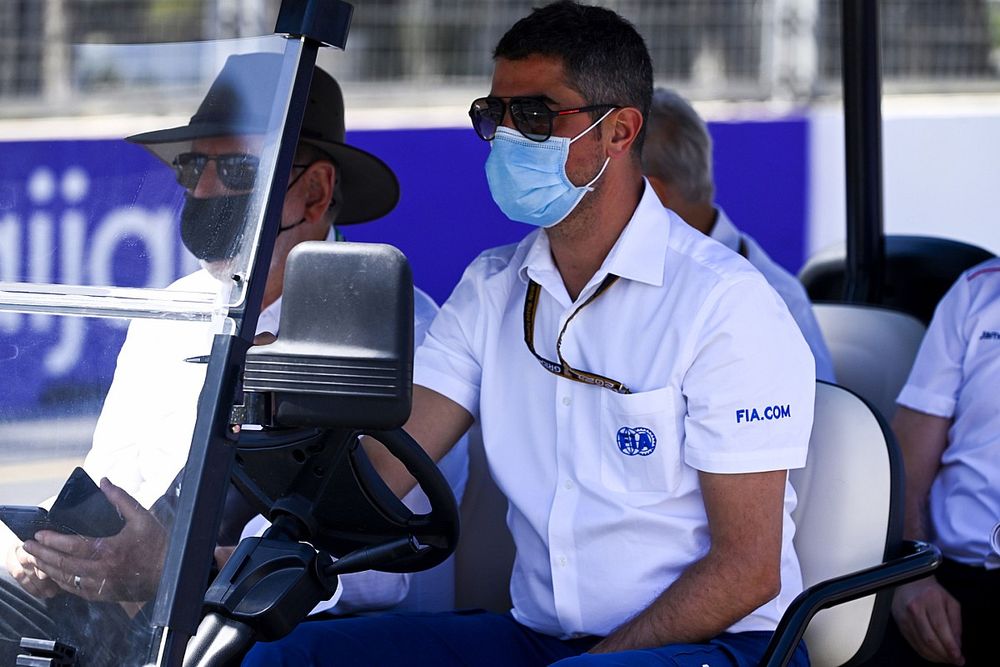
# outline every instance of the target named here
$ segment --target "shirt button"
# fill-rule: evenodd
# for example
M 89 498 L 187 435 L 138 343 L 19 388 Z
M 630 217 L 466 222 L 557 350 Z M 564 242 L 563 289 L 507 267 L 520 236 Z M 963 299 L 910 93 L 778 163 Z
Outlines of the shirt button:
M 566 557 L 564 556 L 559 556 L 557 560 L 558 565 L 562 567 L 566 566 L 568 561 Z
M 567 490 L 572 490 L 574 486 L 574 484 L 572 480 L 566 480 L 564 483 L 564 488 Z
M 572 404 L 572 399 L 568 396 L 564 396 L 562 399 L 562 403 L 564 406 L 568 406 Z

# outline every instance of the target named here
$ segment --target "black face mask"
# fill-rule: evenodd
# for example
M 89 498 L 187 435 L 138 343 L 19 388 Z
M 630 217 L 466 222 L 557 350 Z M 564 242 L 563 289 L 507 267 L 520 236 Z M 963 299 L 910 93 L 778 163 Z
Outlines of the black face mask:
M 245 225 L 252 193 L 204 198 L 193 197 L 190 193 L 186 193 L 184 206 L 181 213 L 181 237 L 184 244 L 196 258 L 209 262 L 231 259 L 236 255 Z
M 227 260 L 235 257 L 246 221 L 246 215 L 252 194 L 229 195 L 207 198 L 195 198 L 188 191 L 185 195 L 185 203 L 181 213 L 181 241 L 196 258 L 209 262 Z M 288 184 L 287 193 L 313 163 L 292 166 L 305 168 Z M 279 227 L 278 235 L 305 223 L 304 217 L 294 223 Z M 334 192 L 336 205 L 339 210 L 340 192 L 338 178 Z

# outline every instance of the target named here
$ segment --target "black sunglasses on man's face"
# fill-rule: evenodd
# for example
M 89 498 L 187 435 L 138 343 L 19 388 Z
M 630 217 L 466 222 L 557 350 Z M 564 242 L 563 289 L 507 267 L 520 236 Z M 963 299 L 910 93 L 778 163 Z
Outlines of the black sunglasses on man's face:
M 474 128 L 480 138 L 490 142 L 495 136 L 497 128 L 501 126 L 508 109 L 515 128 L 525 137 L 534 141 L 543 142 L 550 138 L 552 134 L 554 118 L 579 113 L 619 107 L 615 104 L 599 104 L 570 109 L 552 110 L 539 98 L 527 97 L 511 97 L 507 103 L 502 98 L 489 96 L 473 100 L 469 113 Z
M 177 155 L 172 163 L 179 184 L 190 191 L 195 189 L 208 163 L 214 160 L 219 181 L 228 189 L 241 192 L 251 190 L 254 185 L 259 168 L 259 158 L 253 155 L 241 154 L 208 155 L 202 153 L 188 152 Z

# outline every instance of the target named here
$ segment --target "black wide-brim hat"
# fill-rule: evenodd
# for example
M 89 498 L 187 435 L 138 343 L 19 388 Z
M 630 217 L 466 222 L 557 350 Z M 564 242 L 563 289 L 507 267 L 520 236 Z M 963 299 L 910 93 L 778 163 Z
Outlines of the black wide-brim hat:
M 229 56 L 196 112 L 187 125 L 133 135 L 125 138 L 130 142 L 140 144 L 170 166 L 177 154 L 190 150 L 192 140 L 210 137 L 269 133 L 277 130 L 268 126 L 273 99 L 281 69 L 282 57 L 275 53 L 253 53 Z M 399 198 L 399 185 L 395 174 L 383 161 L 371 154 L 345 143 L 344 103 L 340 87 L 330 75 L 317 66 L 314 70 L 299 140 L 314 145 L 328 154 L 337 165 L 343 201 L 335 223 L 341 225 L 365 222 L 384 216 L 394 208 Z

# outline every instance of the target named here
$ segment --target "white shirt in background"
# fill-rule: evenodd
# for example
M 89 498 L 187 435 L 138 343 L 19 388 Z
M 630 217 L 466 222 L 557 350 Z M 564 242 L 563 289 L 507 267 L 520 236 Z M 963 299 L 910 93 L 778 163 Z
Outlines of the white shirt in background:
M 938 304 L 908 379 L 897 400 L 900 405 L 924 413 L 953 420 L 948 433 L 948 444 L 942 456 L 940 469 L 930 488 L 930 514 L 934 535 L 933 540 L 947 557 L 967 565 L 1000 569 L 1000 556 L 991 549 L 990 537 L 1000 518 L 1000 259 L 992 259 L 964 272 Z
M 718 215 L 710 237 L 739 254 L 742 242 L 746 250 L 746 259 L 758 270 L 781 297 L 806 340 L 815 359 L 817 379 L 833 383 L 835 379 L 832 359 L 812 309 L 812 304 L 804 287 L 798 279 L 775 262 L 770 257 L 752 237 L 738 230 L 722 208 L 716 207 Z

